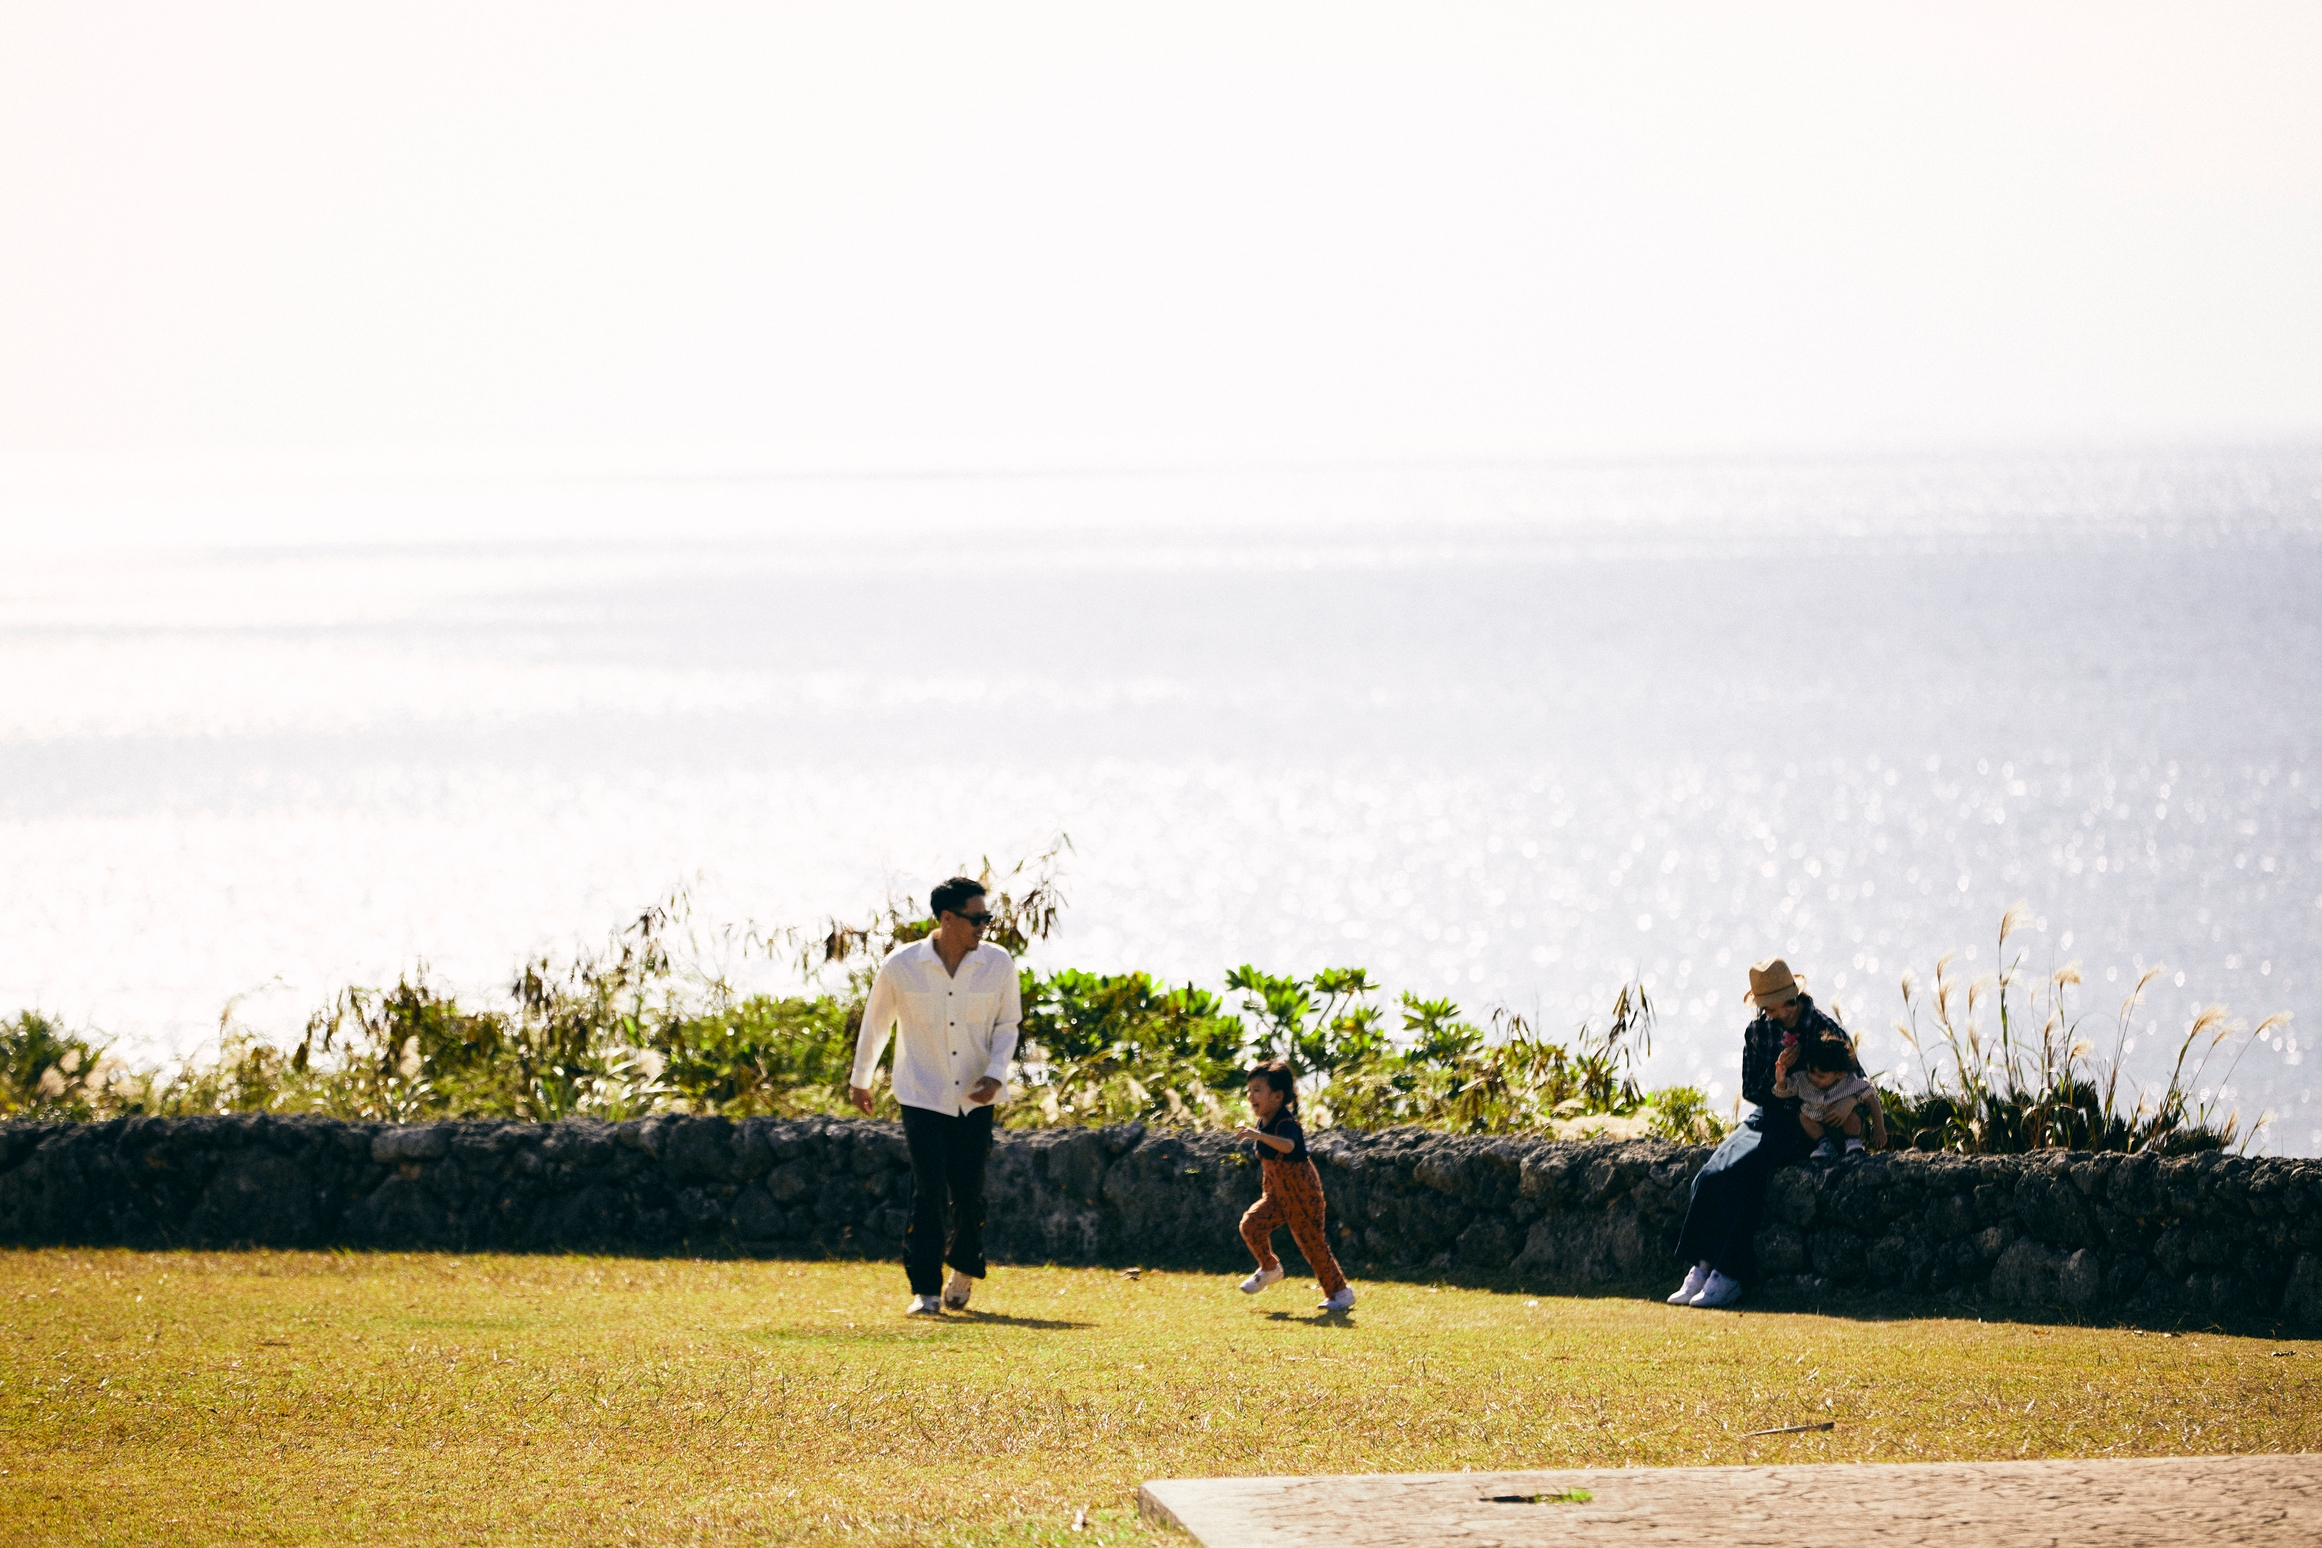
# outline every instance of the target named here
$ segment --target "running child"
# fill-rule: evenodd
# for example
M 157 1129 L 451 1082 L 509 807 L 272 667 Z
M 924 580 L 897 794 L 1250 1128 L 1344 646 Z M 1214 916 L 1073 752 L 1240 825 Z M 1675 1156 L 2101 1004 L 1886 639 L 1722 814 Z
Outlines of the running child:
M 1284 1061 L 1275 1060 L 1253 1069 L 1247 1084 L 1248 1100 L 1258 1127 L 1238 1126 L 1235 1136 L 1252 1140 L 1252 1155 L 1261 1165 L 1262 1196 L 1242 1217 L 1240 1230 L 1259 1266 L 1239 1287 L 1253 1295 L 1284 1277 L 1284 1270 L 1270 1242 L 1276 1227 L 1286 1225 L 1326 1294 L 1319 1310 L 1344 1313 L 1355 1305 L 1355 1295 L 1330 1250 L 1324 1230 L 1325 1200 L 1319 1174 L 1310 1157 L 1297 1116 L 1298 1104 L 1294 1073 Z

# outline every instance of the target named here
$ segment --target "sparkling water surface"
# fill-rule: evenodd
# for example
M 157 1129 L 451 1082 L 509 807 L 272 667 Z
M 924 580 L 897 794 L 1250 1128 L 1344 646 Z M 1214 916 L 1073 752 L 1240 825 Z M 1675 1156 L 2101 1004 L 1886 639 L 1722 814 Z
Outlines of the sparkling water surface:
M 1640 974 L 1663 1011 L 1648 1075 L 1735 1095 L 1744 964 L 1781 952 L 1866 1036 L 1874 1065 L 1905 1068 L 1897 977 L 1957 947 L 1961 973 L 1989 972 L 2002 910 L 2026 901 L 2030 966 L 2084 965 L 2079 1003 L 2106 1049 L 2121 994 L 2148 963 L 2168 970 L 2133 1018 L 2131 1074 L 2157 1075 L 2200 1004 L 2301 1015 L 2321 965 L 2322 449 L 1896 462 L 961 478 L 363 486 L 139 492 L 148 515 L 182 499 L 206 545 L 146 541 L 24 551 L 0 589 L 0 857 L 14 907 L 0 954 L 0 1007 L 43 1006 L 158 1059 L 213 1040 L 222 1017 L 283 1037 L 341 983 L 386 981 L 421 960 L 450 983 L 489 993 L 523 954 L 592 939 L 679 883 L 710 922 L 806 923 L 1071 834 L 1066 925 L 1038 960 L 1218 984 L 1227 968 L 1366 964 L 1389 984 L 1567 1027 Z M 2298 1021 L 2201 1083 L 2248 1120 L 2274 1113 L 2258 1149 L 2322 1153 Z M 84 493 L 16 490 L 15 531 L 83 515 Z

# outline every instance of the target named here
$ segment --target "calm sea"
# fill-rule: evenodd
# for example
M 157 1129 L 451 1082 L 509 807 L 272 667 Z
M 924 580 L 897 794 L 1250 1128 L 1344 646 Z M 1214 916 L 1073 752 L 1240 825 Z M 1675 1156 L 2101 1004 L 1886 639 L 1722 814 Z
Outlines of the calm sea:
M 1907 461 L 774 480 L 332 483 L 12 491 L 20 539 L 92 522 L 133 540 L 24 544 L 0 587 L 0 867 L 12 908 L 0 945 L 0 1009 L 35 1005 L 96 1026 L 147 1058 L 196 1050 L 232 1016 L 280 1036 L 343 983 L 386 981 L 415 964 L 488 993 L 524 953 L 592 939 L 681 883 L 709 922 L 805 923 L 1070 834 L 1067 923 L 1042 960 L 1218 984 L 1227 968 L 1366 964 L 1389 984 L 1568 1027 L 1640 974 L 1663 1010 L 1649 1074 L 1734 1094 L 1744 964 L 1781 952 L 1897 1067 L 1898 976 L 1957 948 L 1963 975 L 1990 971 L 2002 910 L 2025 901 L 2029 965 L 2084 964 L 2080 1003 L 2105 1047 L 2126 984 L 2155 961 L 2168 971 L 2133 1019 L 2131 1072 L 2152 1077 L 2198 1005 L 2308 1015 L 2322 965 L 2322 448 Z M 2322 1153 L 2301 1021 L 2200 1082 L 2247 1120 L 2273 1113 L 2260 1149 Z

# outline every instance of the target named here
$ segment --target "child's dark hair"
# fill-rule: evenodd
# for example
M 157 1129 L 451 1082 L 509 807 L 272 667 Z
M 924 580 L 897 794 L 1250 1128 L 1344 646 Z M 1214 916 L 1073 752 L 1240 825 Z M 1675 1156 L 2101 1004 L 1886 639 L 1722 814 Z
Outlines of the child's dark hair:
M 1285 1110 L 1293 1117 L 1298 1117 L 1299 1103 L 1296 1082 L 1296 1071 L 1284 1060 L 1276 1059 L 1257 1065 L 1249 1072 L 1248 1082 L 1262 1081 L 1285 1099 Z
M 1859 1066 L 1852 1045 L 1842 1036 L 1823 1035 L 1808 1040 L 1802 1052 L 1800 1061 L 1806 1069 L 1814 1071 L 1845 1073 L 1857 1073 Z

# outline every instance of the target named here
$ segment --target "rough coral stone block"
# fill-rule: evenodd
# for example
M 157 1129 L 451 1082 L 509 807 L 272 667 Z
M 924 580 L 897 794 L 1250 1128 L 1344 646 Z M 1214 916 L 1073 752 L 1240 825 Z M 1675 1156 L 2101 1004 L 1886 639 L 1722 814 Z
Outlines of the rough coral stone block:
M 1793 1168 L 1777 1172 L 1769 1182 L 1764 1205 L 1766 1217 L 1800 1227 L 1808 1226 L 1815 1220 L 1820 1192 L 1819 1174 L 1805 1169 Z
M 1483 1219 L 1472 1222 L 1460 1234 L 1455 1244 L 1455 1259 L 1464 1267 L 1486 1271 L 1496 1271 L 1506 1268 L 1514 1256 L 1514 1242 L 1506 1223 L 1496 1219 Z
M 1939 1195 L 1932 1201 L 1924 1217 L 1925 1230 L 1940 1240 L 1951 1240 L 1964 1236 L 1976 1229 L 1977 1217 L 1973 1203 L 1969 1198 L 1956 1194 Z
M 1990 1290 L 1994 1297 L 2004 1303 L 2028 1306 L 2048 1306 L 2058 1304 L 2061 1258 L 2055 1250 L 2034 1241 L 2021 1240 L 2008 1247 L 1994 1263 L 1990 1278 Z
M 2080 1248 L 2065 1258 L 2058 1271 L 2058 1293 L 2063 1305 L 2073 1310 L 2085 1312 L 2097 1309 L 2106 1299 L 2106 1279 L 2104 1262 L 2092 1248 Z
M 1787 1223 L 1777 1222 L 1763 1227 L 1755 1237 L 1754 1248 L 1759 1270 L 1768 1275 L 1793 1275 L 1803 1271 L 1809 1262 L 1806 1239 L 1796 1227 Z
M 2311 1327 L 2322 1326 L 2322 1257 L 2312 1253 L 2300 1253 L 2292 1263 L 2279 1305 L 2280 1312 L 2287 1320 Z
M 1869 1244 L 1861 1234 L 1839 1227 L 1826 1225 L 1813 1232 L 1811 1239 L 1811 1255 L 1815 1271 L 1826 1278 L 1839 1283 L 1851 1283 L 1866 1277 L 1869 1261 Z

